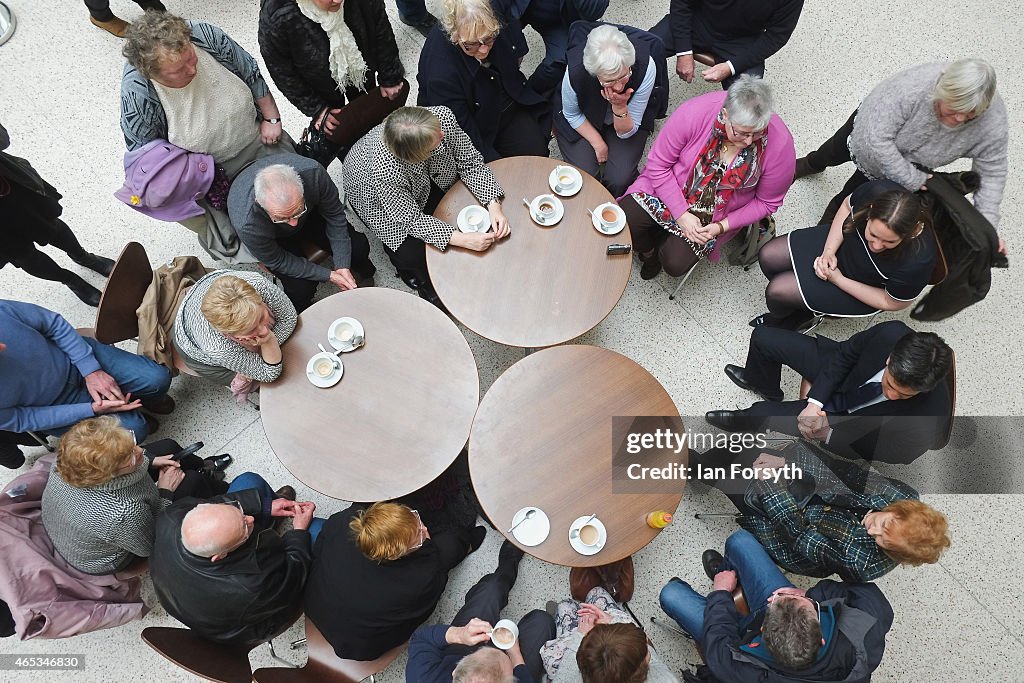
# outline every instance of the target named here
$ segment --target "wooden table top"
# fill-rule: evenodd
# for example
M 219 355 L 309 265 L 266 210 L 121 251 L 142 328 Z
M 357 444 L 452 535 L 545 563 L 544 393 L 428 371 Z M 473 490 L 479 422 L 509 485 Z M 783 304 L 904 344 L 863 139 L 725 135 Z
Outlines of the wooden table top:
M 479 399 L 479 379 L 473 355 L 459 327 L 435 307 L 416 296 L 390 289 L 373 287 L 335 294 L 314 304 L 300 315 L 299 326 L 283 347 L 284 372 L 276 382 L 261 387 L 261 412 L 264 429 L 275 454 L 295 477 L 317 491 L 341 500 L 366 502 L 391 499 L 414 491 L 441 475 L 465 446 Z M 365 340 L 363 347 L 341 355 L 344 371 L 341 381 L 332 388 L 319 389 L 306 380 L 306 365 L 319 343 L 331 351 L 327 333 L 331 322 L 342 316 L 354 317 L 364 326 Z
M 587 210 L 614 199 L 595 178 L 582 171 L 583 187 L 574 197 L 560 197 L 566 212 L 559 224 L 545 228 L 534 223 L 522 199 L 553 193 L 547 184 L 550 172 L 562 162 L 549 158 L 525 156 L 502 159 L 489 164 L 505 193 L 503 208 L 511 226 L 511 236 L 482 253 L 453 247 L 444 252 L 427 248 L 427 265 L 436 291 L 453 316 L 473 331 L 490 340 L 512 346 L 539 348 L 562 343 L 590 331 L 610 313 L 624 292 L 632 266 L 631 254 L 612 256 L 605 254 L 608 243 L 632 244 L 628 226 L 615 236 L 602 235 L 594 228 Z M 448 192 L 433 215 L 453 225 L 461 208 L 477 202 L 460 180 Z
M 470 437 L 469 464 L 473 483 L 483 510 L 507 539 L 539 559 L 566 566 L 597 566 L 623 559 L 651 542 L 659 531 L 646 526 L 645 515 L 655 510 L 676 511 L 686 482 L 670 482 L 668 486 L 643 486 L 635 493 L 613 493 L 613 416 L 668 416 L 677 418 L 679 414 L 669 394 L 649 372 L 625 356 L 593 346 L 561 346 L 536 352 L 513 365 L 490 387 L 478 410 Z M 523 546 L 507 531 L 516 512 L 526 506 L 537 506 L 548 515 L 552 528 L 546 540 L 534 547 Z M 576 518 L 594 513 L 607 526 L 608 542 L 598 553 L 586 557 L 573 550 L 568 541 L 569 527 Z M 676 460 L 687 458 L 685 450 Z

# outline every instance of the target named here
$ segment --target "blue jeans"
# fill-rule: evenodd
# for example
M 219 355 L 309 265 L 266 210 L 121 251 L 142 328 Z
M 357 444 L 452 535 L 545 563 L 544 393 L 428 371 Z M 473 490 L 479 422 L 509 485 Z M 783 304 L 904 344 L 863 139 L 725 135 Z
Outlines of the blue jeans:
M 257 489 L 261 500 L 263 511 L 260 517 L 256 521 L 260 528 L 268 528 L 272 522 L 271 515 L 272 501 L 277 497 L 268 482 L 260 475 L 250 472 L 246 472 L 235 477 L 228 488 L 228 493 L 234 493 L 250 489 Z M 314 543 L 322 528 L 325 520 L 318 518 L 314 518 L 309 527 L 312 543 Z
M 145 403 L 162 398 L 170 387 L 171 375 L 167 368 L 147 358 L 101 343 L 90 337 L 82 337 L 89 346 L 101 368 L 111 375 L 125 394 L 131 394 L 131 400 L 140 399 Z M 91 404 L 93 400 L 86 387 L 85 380 L 76 368 L 72 367 L 65 387 L 54 404 L 63 405 L 86 403 Z M 137 443 L 143 443 L 149 434 L 144 417 L 138 409 L 114 414 L 124 427 L 134 432 Z M 59 436 L 65 433 L 73 424 L 45 431 L 50 435 Z
M 759 612 L 766 606 L 768 597 L 778 588 L 792 586 L 755 537 L 745 530 L 737 530 L 726 540 L 724 558 L 719 571 L 732 569 L 736 571 L 750 610 L 750 615 L 741 618 L 740 627 L 743 631 L 753 622 Z M 674 578 L 662 590 L 659 598 L 662 609 L 699 643 L 703 644 L 703 627 L 706 598 L 698 594 L 687 583 Z

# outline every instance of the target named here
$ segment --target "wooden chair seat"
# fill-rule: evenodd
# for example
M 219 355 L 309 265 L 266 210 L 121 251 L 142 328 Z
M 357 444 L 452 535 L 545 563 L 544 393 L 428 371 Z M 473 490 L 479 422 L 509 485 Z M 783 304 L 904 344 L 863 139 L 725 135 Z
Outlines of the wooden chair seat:
M 375 676 L 386 668 L 405 648 L 406 644 L 393 648 L 374 661 L 358 661 L 338 658 L 331 646 L 307 616 L 305 624 L 308 660 L 305 666 L 299 669 L 271 668 L 260 668 L 253 673 L 253 680 L 257 683 L 358 683 L 369 678 L 372 682 Z
M 717 63 L 713 55 L 709 53 L 694 53 L 693 56 L 695 62 L 708 66 L 713 66 Z
M 107 280 L 97 310 L 95 325 L 95 338 L 103 344 L 112 344 L 137 337 L 139 332 L 137 310 L 153 278 L 153 271 L 147 254 L 143 246 L 136 242 L 129 242 L 122 250 Z
M 233 645 L 217 643 L 200 637 L 187 628 L 162 627 L 149 627 L 142 630 L 142 640 L 171 662 L 195 675 L 205 679 L 222 683 L 252 683 L 252 670 L 249 661 L 249 653 L 256 645 Z

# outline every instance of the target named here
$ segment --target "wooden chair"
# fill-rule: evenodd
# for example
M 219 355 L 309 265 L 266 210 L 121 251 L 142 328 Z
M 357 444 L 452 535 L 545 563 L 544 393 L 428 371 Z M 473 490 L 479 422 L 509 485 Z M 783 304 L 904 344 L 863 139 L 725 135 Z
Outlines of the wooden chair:
M 717 63 L 713 55 L 709 53 L 694 53 L 693 56 L 695 62 L 702 64 L 706 66 L 713 66 Z
M 248 659 L 249 652 L 257 645 L 227 645 L 204 639 L 194 634 L 190 629 L 170 627 L 146 627 L 141 635 L 143 641 L 171 662 L 197 676 L 221 683 L 252 683 L 252 670 Z
M 951 357 L 950 369 L 946 377 L 946 383 L 950 398 L 950 415 L 945 429 L 937 443 L 933 446 L 933 450 L 942 450 L 949 442 L 951 437 L 955 419 L 956 397 L 956 368 L 955 353 Z
M 305 626 L 308 662 L 300 669 L 262 668 L 255 671 L 252 678 L 255 683 L 357 683 L 368 679 L 370 683 L 374 683 L 376 674 L 382 672 L 405 648 L 406 644 L 395 647 L 373 661 L 358 661 L 338 658 L 333 648 L 315 626 L 307 616 Z
M 104 288 L 97 311 L 93 336 L 102 343 L 111 344 L 136 338 L 139 333 L 137 311 L 153 278 L 153 272 L 148 255 L 143 246 L 136 242 L 128 242 L 118 257 Z M 193 376 L 197 375 L 174 352 L 173 365 L 178 371 Z

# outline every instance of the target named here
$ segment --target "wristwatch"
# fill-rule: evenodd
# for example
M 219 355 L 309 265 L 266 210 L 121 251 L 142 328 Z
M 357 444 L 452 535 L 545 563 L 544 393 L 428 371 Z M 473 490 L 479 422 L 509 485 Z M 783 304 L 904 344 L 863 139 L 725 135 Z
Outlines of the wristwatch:
M 279 123 L 281 122 L 281 118 L 264 118 L 263 121 L 268 123 L 275 124 Z
M 613 116 L 617 118 L 622 119 L 626 118 L 629 114 L 628 108 L 626 111 L 621 114 L 616 114 L 613 109 L 612 114 L 614 115 Z

